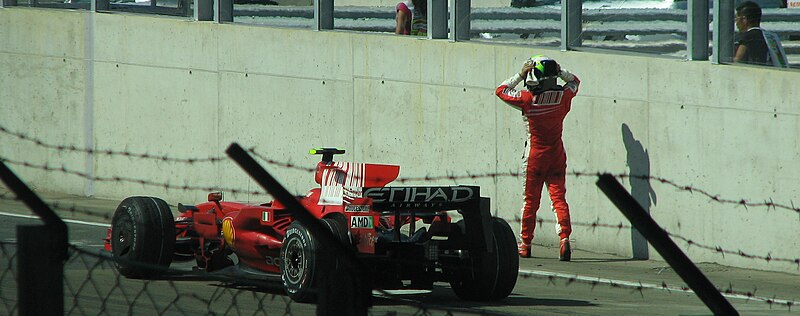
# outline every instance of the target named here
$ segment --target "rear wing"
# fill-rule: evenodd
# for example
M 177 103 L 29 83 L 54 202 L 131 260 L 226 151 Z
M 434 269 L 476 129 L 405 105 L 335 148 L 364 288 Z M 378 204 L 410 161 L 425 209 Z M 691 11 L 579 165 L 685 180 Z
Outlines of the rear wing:
M 407 186 L 403 187 L 367 187 L 363 188 L 363 197 L 372 199 L 373 203 L 373 208 L 377 211 L 412 210 L 423 212 L 432 212 L 461 209 L 470 205 L 480 198 L 480 187 L 476 186 Z
M 364 187 L 362 193 L 364 198 L 371 198 L 373 210 L 383 213 L 391 213 L 397 216 L 418 216 L 433 215 L 441 211 L 457 210 L 462 214 L 465 226 L 465 232 L 471 249 L 482 251 L 492 248 L 493 234 L 489 233 L 491 229 L 490 199 L 486 197 L 480 197 L 480 186 L 460 186 L 415 186 L 393 187 Z

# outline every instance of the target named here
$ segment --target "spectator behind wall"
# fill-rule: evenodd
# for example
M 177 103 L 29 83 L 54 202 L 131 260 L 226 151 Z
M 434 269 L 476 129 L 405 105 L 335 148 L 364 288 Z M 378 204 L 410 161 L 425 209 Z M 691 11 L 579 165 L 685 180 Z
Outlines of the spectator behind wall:
M 396 9 L 396 27 L 395 34 L 407 35 L 426 36 L 427 34 L 427 0 L 407 0 L 397 4 Z
M 739 39 L 735 49 L 734 62 L 781 67 L 788 67 L 788 63 L 785 52 L 777 35 L 773 32 L 763 30 L 760 26 L 762 11 L 757 3 L 750 1 L 742 2 L 736 9 L 735 23 L 739 33 Z

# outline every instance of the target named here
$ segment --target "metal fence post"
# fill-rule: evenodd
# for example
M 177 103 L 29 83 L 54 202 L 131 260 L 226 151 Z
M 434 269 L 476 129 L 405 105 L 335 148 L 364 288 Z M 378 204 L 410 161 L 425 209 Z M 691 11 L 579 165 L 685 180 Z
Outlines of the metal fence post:
M 214 0 L 214 6 L 215 10 L 214 15 L 214 21 L 219 23 L 226 22 L 233 22 L 233 0 Z
M 0 178 L 10 190 L 44 222 L 44 226 L 19 227 L 17 237 L 20 243 L 18 258 L 19 277 L 17 281 L 20 315 L 63 315 L 63 264 L 67 258 L 68 236 L 67 226 L 44 201 L 43 201 L 25 184 L 0 160 Z
M 108 11 L 110 8 L 110 1 L 108 0 L 91 0 L 90 4 L 91 10 L 95 12 L 100 11 Z
M 448 28 L 447 0 L 427 0 L 428 12 L 427 21 L 428 31 L 428 39 L 448 39 Z
M 715 315 L 725 315 L 732 316 L 739 314 L 706 277 L 670 238 L 666 231 L 662 229 L 642 207 L 611 174 L 604 174 L 599 177 L 597 185 L 634 226 L 648 241 L 683 280 Z
M 195 21 L 214 21 L 214 0 L 194 0 L 193 13 Z
M 17 6 L 17 0 L 0 0 L 0 8 L 6 7 Z
M 314 10 L 315 30 L 319 31 L 322 30 L 334 30 L 334 0 L 314 0 Z
M 707 0 L 688 0 L 687 24 L 687 58 L 690 60 L 708 60 L 708 53 L 709 13 L 709 6 Z
M 450 12 L 450 39 L 453 41 L 468 41 L 470 38 L 470 33 L 471 23 L 470 19 L 471 9 L 471 0 L 451 0 L 450 7 L 452 8 Z
M 582 41 L 581 37 L 582 29 L 582 0 L 563 0 L 561 4 L 561 51 L 566 51 L 572 48 L 582 46 Z
M 734 19 L 734 9 L 732 0 L 714 0 L 713 21 L 712 63 L 716 64 L 733 62 L 733 49 Z
M 64 257 L 62 253 L 67 243 L 64 239 L 65 235 L 61 234 L 44 225 L 35 226 L 17 226 L 17 237 L 19 245 L 17 256 L 18 280 L 19 315 L 64 315 L 63 283 L 64 267 Z

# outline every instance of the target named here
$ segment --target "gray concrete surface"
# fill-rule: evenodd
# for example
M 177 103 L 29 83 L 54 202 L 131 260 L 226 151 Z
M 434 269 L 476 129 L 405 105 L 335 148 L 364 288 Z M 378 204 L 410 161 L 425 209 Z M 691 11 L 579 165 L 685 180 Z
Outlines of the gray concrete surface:
M 311 169 L 320 158 L 305 154 L 310 147 L 335 146 L 349 149 L 340 160 L 400 164 L 402 178 L 418 178 L 403 184 L 477 184 L 492 201 L 492 212 L 511 221 L 518 217 L 522 188 L 521 178 L 500 173 L 520 173 L 520 157 L 525 135 L 519 114 L 493 96 L 496 85 L 518 71 L 524 59 L 539 52 L 555 58 L 584 81 L 565 124 L 564 137 L 569 158 L 568 194 L 575 230 L 571 238 L 577 248 L 629 257 L 632 253 L 631 229 L 597 227 L 591 223 L 615 225 L 626 221 L 594 184 L 597 178 L 573 172 L 633 173 L 659 177 L 645 182 L 622 180 L 663 228 L 710 249 L 678 243 L 694 261 L 798 274 L 795 264 L 719 254 L 714 249 L 792 260 L 800 257 L 799 219 L 793 201 L 800 193 L 800 112 L 798 108 L 800 72 L 596 51 L 559 51 L 538 47 L 418 39 L 393 35 L 326 32 L 192 21 L 167 17 L 14 7 L 0 9 L 0 126 L 31 137 L 27 141 L 3 132 L 0 156 L 18 163 L 11 167 L 37 190 L 119 199 L 132 195 L 156 195 L 172 203 L 202 200 L 212 190 L 225 190 L 231 200 L 268 200 L 246 174 L 230 160 L 192 163 L 151 158 L 158 156 L 191 159 L 225 157 L 223 151 L 232 141 L 255 149 L 269 159 Z M 315 185 L 310 171 L 272 164 L 267 166 L 293 193 L 302 194 Z M 538 229 L 536 243 L 552 246 L 557 240 L 549 223 Z M 739 205 L 739 201 L 758 203 L 769 201 L 790 209 Z M 108 150 L 146 155 L 150 158 L 103 154 Z M 545 194 L 539 217 L 549 218 Z M 89 149 L 93 152 L 65 150 L 71 146 Z M 427 175 L 441 180 L 423 181 Z

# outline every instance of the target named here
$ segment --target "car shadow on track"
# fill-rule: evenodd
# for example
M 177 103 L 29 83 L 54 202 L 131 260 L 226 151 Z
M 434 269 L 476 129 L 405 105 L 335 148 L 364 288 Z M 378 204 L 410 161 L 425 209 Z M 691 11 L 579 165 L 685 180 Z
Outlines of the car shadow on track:
M 484 308 L 499 307 L 530 306 L 595 306 L 597 305 L 585 300 L 561 299 L 539 299 L 514 293 L 502 300 L 491 302 L 485 302 L 467 301 L 459 299 L 453 292 L 450 287 L 434 285 L 432 291 L 421 293 L 385 296 L 374 296 L 373 304 L 377 306 L 406 305 L 410 302 L 414 302 L 422 306 L 427 306 L 445 308 L 464 311 L 478 311 L 484 314 L 488 313 Z

